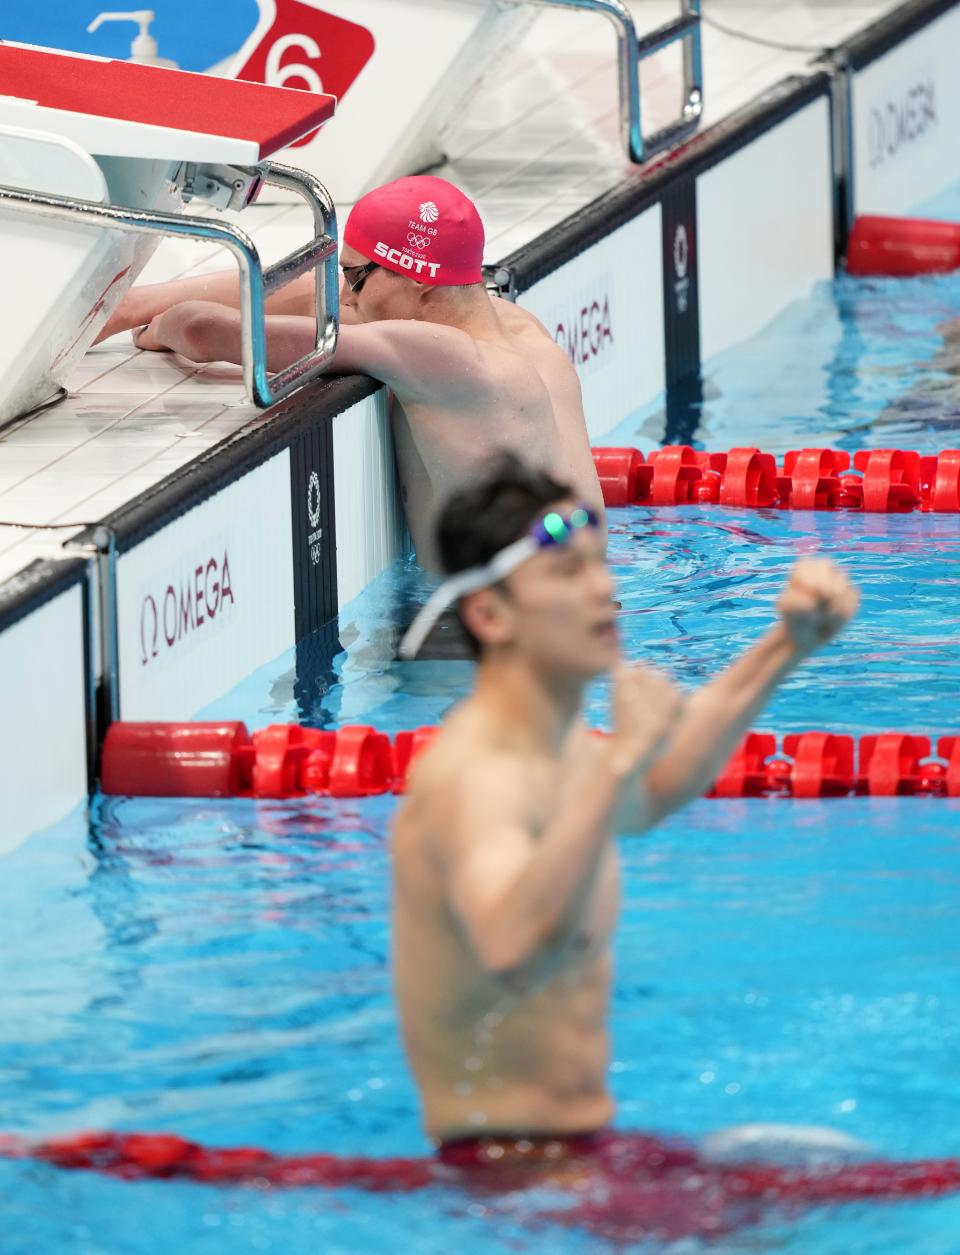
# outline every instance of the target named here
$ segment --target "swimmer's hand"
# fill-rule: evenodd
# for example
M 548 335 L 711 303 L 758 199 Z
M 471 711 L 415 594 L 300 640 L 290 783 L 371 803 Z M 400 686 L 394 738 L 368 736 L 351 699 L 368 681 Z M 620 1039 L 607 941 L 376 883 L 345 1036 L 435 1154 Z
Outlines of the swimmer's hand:
M 155 324 L 157 319 L 149 324 L 133 329 L 132 337 L 135 347 L 149 351 L 166 351 L 169 347 L 160 340 Z
M 147 324 L 133 330 L 133 342 L 137 348 L 154 352 L 173 351 L 192 361 L 235 360 L 229 354 L 229 350 L 240 345 L 239 313 L 217 303 L 199 300 L 191 300 L 174 305 L 158 314 Z
M 615 670 L 613 678 L 613 731 L 607 742 L 611 764 L 617 772 L 625 775 L 645 769 L 663 753 L 682 714 L 684 701 L 680 690 L 663 674 L 645 666 L 631 666 L 621 663 Z
M 802 655 L 811 653 L 837 636 L 856 613 L 859 605 L 859 594 L 842 569 L 829 560 L 806 558 L 797 562 L 778 601 L 778 612 L 797 652 Z

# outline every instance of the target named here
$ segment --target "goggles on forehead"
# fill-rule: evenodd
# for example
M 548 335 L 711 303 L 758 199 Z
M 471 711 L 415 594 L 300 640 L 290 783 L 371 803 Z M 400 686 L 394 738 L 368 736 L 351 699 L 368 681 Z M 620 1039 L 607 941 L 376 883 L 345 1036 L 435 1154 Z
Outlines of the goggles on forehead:
M 596 528 L 599 524 L 599 516 L 586 505 L 579 505 L 566 516 L 552 510 L 538 521 L 527 534 L 500 551 L 486 564 L 457 573 L 440 585 L 422 608 L 402 640 L 399 651 L 400 658 L 407 660 L 415 658 L 429 633 L 444 612 L 462 597 L 498 583 L 543 549 L 566 544 L 579 531 L 587 527 Z

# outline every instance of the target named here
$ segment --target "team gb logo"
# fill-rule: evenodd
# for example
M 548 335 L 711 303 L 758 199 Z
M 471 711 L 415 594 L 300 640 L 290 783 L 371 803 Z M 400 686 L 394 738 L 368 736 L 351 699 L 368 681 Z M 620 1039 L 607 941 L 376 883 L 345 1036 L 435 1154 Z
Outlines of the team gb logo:
M 421 220 L 425 223 L 434 223 L 440 218 L 439 209 L 433 201 L 428 201 L 420 205 L 420 214 Z

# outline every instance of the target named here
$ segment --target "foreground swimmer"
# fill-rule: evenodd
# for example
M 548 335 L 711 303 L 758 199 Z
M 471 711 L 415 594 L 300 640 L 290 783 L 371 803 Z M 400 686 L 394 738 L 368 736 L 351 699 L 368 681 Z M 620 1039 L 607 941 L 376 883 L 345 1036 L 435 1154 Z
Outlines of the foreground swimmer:
M 588 439 L 578 376 L 568 357 L 532 314 L 486 293 L 482 272 L 484 229 L 474 204 L 442 178 L 419 176 L 398 180 L 365 196 L 351 212 L 343 232 L 342 329 L 331 371 L 366 374 L 385 383 L 392 393 L 392 420 L 404 502 L 418 558 L 426 565 L 435 565 L 432 539 L 437 505 L 472 477 L 494 449 L 509 448 L 574 485 L 578 496 L 602 516 L 602 497 Z M 135 338 L 141 349 L 173 350 L 194 361 L 241 361 L 240 323 L 235 276 L 222 274 L 132 290 L 103 334 L 149 323 Z M 305 276 L 269 301 L 267 321 L 268 366 L 277 371 L 313 349 L 315 335 L 313 276 Z
M 706 790 L 784 677 L 842 630 L 856 610 L 859 597 L 841 570 L 825 560 L 799 561 L 780 599 L 777 624 L 719 677 L 684 701 L 667 678 L 622 664 L 603 538 L 594 515 L 567 486 L 506 456 L 493 475 L 460 492 L 444 509 L 438 524 L 438 549 L 450 578 L 419 615 L 400 652 L 413 656 L 435 616 L 454 601 L 480 656 L 475 688 L 417 763 L 396 824 L 394 847 L 394 970 L 405 1045 L 421 1092 L 427 1132 L 451 1162 L 504 1154 L 517 1139 L 560 1157 L 571 1137 L 578 1148 L 606 1127 L 615 1110 L 607 1088 L 610 939 L 619 911 L 618 861 L 613 833 L 643 833 Z M 612 731 L 606 739 L 593 736 L 581 718 L 586 684 L 606 672 L 613 672 Z
M 103 1132 L 37 1141 L 0 1137 L 0 1158 L 39 1160 L 63 1169 L 96 1170 L 128 1180 L 163 1177 L 212 1184 L 402 1192 L 443 1189 L 434 1206 L 449 1208 L 451 1187 L 475 1209 L 507 1208 L 510 1225 L 533 1225 L 542 1246 L 545 1220 L 621 1243 L 713 1237 L 761 1220 L 770 1210 L 869 1199 L 928 1198 L 960 1188 L 960 1160 L 840 1162 L 852 1149 L 839 1134 L 772 1129 L 778 1152 L 805 1151 L 799 1164 L 763 1162 L 773 1147 L 770 1127 L 712 1136 L 700 1148 L 655 1136 L 604 1129 L 613 1112 L 606 1086 L 609 939 L 619 903 L 613 831 L 643 831 L 704 789 L 777 684 L 792 668 L 840 630 L 856 609 L 856 594 L 836 567 L 816 561 L 799 562 L 780 600 L 780 622 L 722 676 L 683 703 L 669 683 L 650 672 L 625 670 L 619 661 L 602 540 L 590 517 L 561 484 L 510 461 L 444 511 L 439 529 L 445 562 L 461 574 L 429 605 L 429 618 L 452 596 L 481 653 L 476 689 L 417 763 L 395 835 L 395 974 L 406 1043 L 422 1091 L 429 1132 L 440 1145 L 434 1158 L 381 1159 L 325 1154 L 284 1155 L 256 1147 L 208 1148 L 173 1135 Z M 580 720 L 581 693 L 590 677 L 615 667 L 614 733 L 604 741 L 590 736 Z M 412 651 L 428 625 L 423 620 L 407 645 Z

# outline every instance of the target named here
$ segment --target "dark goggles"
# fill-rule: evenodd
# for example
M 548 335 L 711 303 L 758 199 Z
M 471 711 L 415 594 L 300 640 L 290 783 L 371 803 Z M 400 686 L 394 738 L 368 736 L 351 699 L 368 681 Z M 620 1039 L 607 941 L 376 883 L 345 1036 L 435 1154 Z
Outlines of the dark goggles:
M 362 266 L 340 266 L 345 281 L 350 291 L 355 294 L 359 294 L 369 277 L 375 270 L 380 268 L 380 263 L 372 262 Z

